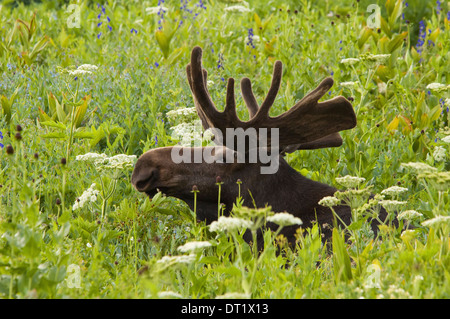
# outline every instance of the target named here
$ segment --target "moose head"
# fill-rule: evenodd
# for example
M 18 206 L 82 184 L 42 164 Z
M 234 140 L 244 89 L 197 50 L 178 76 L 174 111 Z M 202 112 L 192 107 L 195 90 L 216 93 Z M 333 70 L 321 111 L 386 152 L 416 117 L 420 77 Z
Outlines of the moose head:
M 140 157 L 135 166 L 131 181 L 137 190 L 151 196 L 159 191 L 185 201 L 192 209 L 194 204 L 193 185 L 197 185 L 197 218 L 210 223 L 217 219 L 218 205 L 218 189 L 215 181 L 219 176 L 222 182 L 220 200 L 225 206 L 225 214 L 229 214 L 238 195 L 237 181 L 241 180 L 240 190 L 245 205 L 261 207 L 270 206 L 274 212 L 289 212 L 303 221 L 303 227 L 311 226 L 314 220 L 321 224 L 333 224 L 333 215 L 331 210 L 318 204 L 323 197 L 332 196 L 336 192 L 335 188 L 306 178 L 291 167 L 283 158 L 283 154 L 300 150 L 342 146 L 342 138 L 338 132 L 356 127 L 356 117 L 351 103 L 341 95 L 319 103 L 319 99 L 333 86 L 333 78 L 326 78 L 317 87 L 284 113 L 275 117 L 268 116 L 279 89 L 282 76 L 282 64 L 279 60 L 274 64 L 272 81 L 265 100 L 259 105 L 253 93 L 250 80 L 246 77 L 241 80 L 242 96 L 250 115 L 248 121 L 242 121 L 237 117 L 234 90 L 234 78 L 228 78 L 225 109 L 221 113 L 213 103 L 207 88 L 207 71 L 202 68 L 202 48 L 196 47 L 192 50 L 191 61 L 186 68 L 188 80 L 193 97 L 197 113 L 204 129 L 213 129 L 217 146 L 201 147 L 165 147 L 149 150 Z M 271 158 L 277 161 L 276 168 L 263 174 L 263 168 L 267 168 L 267 161 L 257 157 L 252 159 L 251 152 L 255 150 L 270 150 Z M 338 206 L 333 209 L 346 222 L 350 222 L 351 212 L 347 206 Z M 284 234 L 290 241 L 294 240 L 296 227 L 284 228 Z M 322 229 L 326 239 L 332 234 L 330 229 Z M 244 139 L 239 139 L 237 131 L 245 133 Z M 208 155 L 199 161 L 195 154 Z M 262 134 L 262 129 L 270 130 L 272 134 Z M 238 148 L 247 141 L 245 148 Z

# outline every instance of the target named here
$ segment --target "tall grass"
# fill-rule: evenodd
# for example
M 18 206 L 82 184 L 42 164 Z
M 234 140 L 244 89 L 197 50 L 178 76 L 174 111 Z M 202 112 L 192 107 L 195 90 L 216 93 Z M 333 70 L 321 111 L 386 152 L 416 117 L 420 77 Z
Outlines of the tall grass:
M 226 297 L 267 298 L 448 298 L 450 290 L 449 225 L 450 115 L 450 54 L 450 7 L 430 1 L 378 1 L 382 19 L 379 28 L 369 28 L 368 1 L 317 2 L 299 1 L 241 2 L 193 1 L 110 1 L 100 4 L 83 1 L 71 10 L 57 1 L 26 5 L 16 2 L 0 5 L 0 133 L 0 297 L 5 298 L 207 298 Z M 296 247 L 289 247 L 283 237 L 267 231 L 264 235 L 265 250 L 261 254 L 242 238 L 244 230 L 262 224 L 271 211 L 244 208 L 252 204 L 236 200 L 236 214 L 242 222 L 238 228 L 212 227 L 195 221 L 195 215 L 184 202 L 158 193 L 152 200 L 135 191 L 129 182 L 132 165 L 100 167 L 76 157 L 89 153 L 104 154 L 108 159 L 120 154 L 138 156 L 150 148 L 174 145 L 167 111 L 194 106 L 185 74 L 191 48 L 199 44 L 204 50 L 204 64 L 213 83 L 212 98 L 221 108 L 228 76 L 253 78 L 253 90 L 260 100 L 268 89 L 273 61 L 282 60 L 285 66 L 281 89 L 270 114 L 281 114 L 329 75 L 336 80 L 328 98 L 342 94 L 352 100 L 358 119 L 358 127 L 341 133 L 345 144 L 340 148 L 296 152 L 287 156 L 288 162 L 305 176 L 345 189 L 338 178 L 347 175 L 363 178 L 363 184 L 346 189 L 352 197 L 365 188 L 378 195 L 375 202 L 353 206 L 354 223 L 333 231 L 333 238 L 325 246 L 318 226 L 299 230 Z M 384 224 L 376 236 L 364 224 L 367 212 L 375 214 L 381 202 L 393 215 L 401 215 L 399 226 Z M 236 109 L 243 120 L 249 116 L 239 96 Z M 98 68 L 89 72 L 75 72 L 84 63 Z M 177 249 L 188 242 L 197 242 L 191 250 Z M 407 190 L 392 194 L 393 185 Z M 406 223 L 415 227 L 405 230 Z M 239 5 L 240 11 L 229 7 Z

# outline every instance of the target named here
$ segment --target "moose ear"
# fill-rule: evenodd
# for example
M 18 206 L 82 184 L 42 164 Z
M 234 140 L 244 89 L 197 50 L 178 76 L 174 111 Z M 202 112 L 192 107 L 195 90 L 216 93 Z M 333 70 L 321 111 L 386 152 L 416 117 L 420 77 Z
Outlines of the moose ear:
M 337 132 L 326 136 L 313 141 L 304 143 L 289 145 L 282 150 L 282 154 L 287 153 L 291 153 L 297 150 L 307 150 L 332 147 L 338 147 L 342 145 L 342 139 L 339 133 Z

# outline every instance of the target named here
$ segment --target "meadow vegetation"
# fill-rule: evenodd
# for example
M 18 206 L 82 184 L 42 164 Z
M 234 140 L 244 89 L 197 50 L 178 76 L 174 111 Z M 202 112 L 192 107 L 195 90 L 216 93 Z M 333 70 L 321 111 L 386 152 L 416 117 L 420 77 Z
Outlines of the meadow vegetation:
M 450 298 L 450 110 L 450 3 L 441 1 L 362 0 L 324 1 L 291 0 L 247 1 L 190 0 L 142 1 L 79 1 L 74 5 L 54 0 L 40 3 L 4 0 L 0 6 L 0 298 L 409 298 Z M 299 230 L 296 247 L 289 247 L 283 237 L 269 232 L 264 233 L 265 249 L 261 255 L 241 238 L 246 227 L 254 231 L 267 217 L 283 227 L 298 220 L 269 217 L 271 208 L 257 209 L 237 198 L 233 217 L 208 226 L 195 221 L 195 214 L 183 201 L 157 193 L 151 200 L 134 189 L 129 181 L 136 158 L 149 149 L 177 144 L 172 132 L 196 117 L 187 109 L 194 106 L 185 71 L 193 46 L 201 45 L 212 98 L 220 109 L 225 102 L 226 78 L 251 77 L 255 94 L 259 100 L 267 93 L 274 61 L 281 60 L 285 66 L 280 91 L 271 111 L 272 116 L 286 111 L 328 75 L 336 81 L 326 99 L 342 95 L 352 101 L 358 121 L 357 128 L 341 132 L 344 143 L 340 148 L 298 151 L 286 156 L 287 161 L 303 175 L 346 191 L 337 198 L 325 198 L 322 205 L 345 201 L 352 207 L 353 223 L 333 232 L 333 239 L 324 245 L 319 226 Z M 364 221 L 382 205 L 400 224 L 386 222 L 375 237 Z M 248 119 L 246 107 L 238 94 L 237 107 L 239 118 Z M 376 4 L 382 19 L 377 18 L 368 7 Z M 368 202 L 369 194 L 377 194 Z

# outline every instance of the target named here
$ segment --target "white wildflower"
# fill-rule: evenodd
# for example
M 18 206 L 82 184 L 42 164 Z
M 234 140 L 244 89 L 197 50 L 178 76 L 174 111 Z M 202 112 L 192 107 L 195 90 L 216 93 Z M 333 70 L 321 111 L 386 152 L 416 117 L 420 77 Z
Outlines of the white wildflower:
M 92 244 L 88 242 L 86 245 L 88 248 L 92 248 Z
M 444 161 L 446 158 L 446 150 L 441 146 L 437 146 L 436 148 L 435 146 L 433 153 L 433 157 L 435 161 L 440 162 Z
M 203 140 L 205 141 L 209 141 L 213 140 L 215 136 L 211 128 L 209 128 L 203 132 Z
M 439 215 L 435 217 L 422 222 L 422 224 L 423 226 L 434 227 L 436 228 L 442 225 L 450 224 L 450 216 L 445 216 Z
M 206 241 L 192 241 L 194 242 L 189 242 L 177 248 L 180 252 L 194 252 L 198 250 L 201 250 L 208 247 L 211 247 L 212 245 L 210 242 Z
M 399 214 L 398 213 L 397 219 L 401 220 L 404 219 L 410 221 L 414 219 L 419 218 L 423 216 L 424 215 L 414 210 L 407 210 L 403 212 Z
M 433 91 L 439 91 L 446 88 L 446 85 L 439 83 L 431 83 L 426 86 L 426 89 Z
M 401 207 L 405 205 L 406 205 L 407 202 L 406 201 L 388 200 L 380 200 L 379 203 L 381 205 L 389 212 L 393 212 L 398 210 Z
M 370 59 L 374 59 L 376 62 L 380 62 L 381 63 L 386 61 L 391 55 L 392 54 L 377 54 L 379 55 L 375 55 L 369 56 Z
M 239 12 L 243 13 L 244 12 L 248 12 L 253 11 L 249 8 L 249 4 L 245 1 L 242 1 L 242 5 L 239 5 L 227 6 L 224 10 L 228 12 Z
M 90 64 L 84 64 L 80 66 L 76 69 L 79 70 L 91 72 L 95 72 L 98 68 L 97 66 Z
M 250 228 L 253 226 L 253 222 L 241 218 L 231 217 L 227 217 L 221 216 L 218 220 L 211 223 L 209 227 L 211 232 L 224 231 L 232 231 L 241 229 L 246 228 Z
M 182 295 L 176 292 L 172 291 L 161 291 L 157 293 L 158 298 L 165 299 L 170 299 L 174 298 L 181 299 L 183 298 Z
M 450 171 L 445 171 L 441 172 L 429 172 L 423 173 L 418 175 L 418 178 L 423 178 L 427 180 L 431 185 L 433 187 L 437 190 L 440 191 L 447 191 L 450 187 Z
M 214 85 L 214 81 L 211 80 L 207 80 L 207 86 L 210 87 Z
M 189 264 L 195 261 L 196 256 L 193 254 L 189 254 L 191 255 L 171 256 L 164 256 L 159 260 L 156 262 L 159 264 L 167 265 L 172 264 Z
M 196 108 L 194 107 L 190 107 L 192 108 L 181 108 L 173 110 L 168 111 L 166 114 L 167 118 L 172 122 L 178 122 L 176 123 L 183 122 L 192 122 L 198 119 Z
M 354 87 L 357 83 L 358 82 L 353 82 L 349 81 L 347 82 L 342 82 L 341 81 L 340 86 L 345 87 L 350 87 L 348 88 Z
M 376 55 L 370 54 L 368 54 L 363 56 L 362 55 L 361 59 L 364 60 L 371 62 L 380 63 L 380 64 L 386 62 L 391 55 L 392 54 L 380 54 Z
M 196 121 L 194 124 L 188 123 L 182 123 L 170 128 L 172 131 L 171 137 L 175 140 L 178 140 L 182 146 L 190 147 L 191 146 L 202 146 L 202 130 L 201 126 L 200 121 Z
M 94 163 L 105 160 L 107 157 L 107 155 L 103 153 L 102 154 L 94 153 L 87 153 L 85 154 L 76 156 L 76 160 L 81 161 L 83 161 L 94 162 Z
M 97 196 L 99 193 L 99 191 L 95 189 L 96 185 L 94 182 L 88 189 L 84 191 L 82 195 L 76 200 L 73 206 L 73 210 L 76 210 L 83 207 L 86 203 L 93 202 L 97 201 Z
M 340 204 L 340 200 L 337 198 L 333 196 L 327 196 L 323 198 L 318 202 L 319 205 L 327 207 L 332 207 L 336 206 Z
M 381 194 L 385 195 L 392 196 L 398 195 L 407 191 L 408 191 L 408 188 L 401 187 L 397 186 L 394 186 L 390 187 L 381 191 Z
M 405 168 L 409 168 L 416 172 L 420 173 L 421 172 L 432 172 L 437 171 L 437 169 L 428 165 L 428 164 L 423 163 L 419 162 L 409 162 L 407 163 L 402 163 L 401 166 Z
M 102 154 L 92 153 L 88 153 L 76 156 L 76 160 L 81 161 L 85 161 L 93 163 L 97 169 L 101 170 L 110 169 L 119 169 L 119 170 L 133 167 L 136 159 L 136 155 L 130 155 L 120 154 L 110 157 L 103 153 Z
M 285 213 L 277 213 L 272 216 L 267 217 L 267 221 L 275 223 L 279 225 L 280 226 L 301 225 L 302 223 L 301 219 L 292 215 L 293 214 Z
M 163 12 L 167 12 L 168 10 L 168 8 L 163 6 L 158 6 L 156 7 L 148 7 L 145 9 L 146 13 L 150 15 L 152 14 L 156 14 L 162 10 Z
M 340 184 L 348 188 L 354 188 L 365 181 L 365 178 L 350 176 L 351 175 L 347 175 L 343 177 L 338 177 L 334 180 Z
M 377 84 L 378 88 L 378 92 L 381 94 L 385 94 L 387 89 L 387 84 L 384 82 L 378 82 Z
M 102 169 L 116 169 L 120 170 L 133 167 L 136 160 L 136 155 L 131 155 L 119 154 L 114 156 L 107 158 L 107 162 L 105 161 L 101 167 L 98 168 Z
M 86 74 L 92 74 L 92 72 L 85 70 L 81 70 L 77 69 L 75 70 L 70 70 L 68 71 L 69 75 L 74 76 L 80 76 Z
M 443 138 L 442 139 L 443 142 L 449 144 L 450 144 L 450 135 L 448 136 L 447 136 Z
M 345 58 L 340 61 L 340 63 L 344 64 L 348 64 L 351 65 L 355 64 L 361 60 L 357 58 Z

